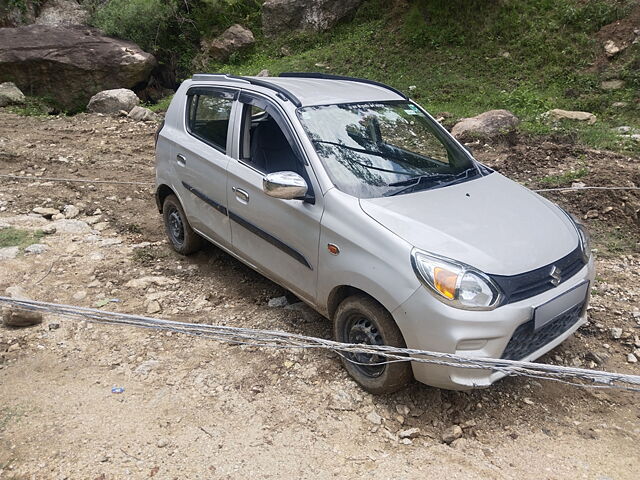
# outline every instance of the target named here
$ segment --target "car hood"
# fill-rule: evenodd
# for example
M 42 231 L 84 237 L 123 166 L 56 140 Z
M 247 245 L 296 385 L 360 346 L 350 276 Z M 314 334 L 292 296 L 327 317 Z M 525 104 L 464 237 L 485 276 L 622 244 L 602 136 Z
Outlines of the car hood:
M 366 214 L 417 248 L 466 263 L 486 273 L 500 275 L 512 275 L 526 272 L 551 263 L 570 253 L 578 246 L 579 241 L 574 225 L 557 206 L 522 186 L 495 172 L 486 176 L 455 185 L 394 196 L 359 200 L 361 207 Z

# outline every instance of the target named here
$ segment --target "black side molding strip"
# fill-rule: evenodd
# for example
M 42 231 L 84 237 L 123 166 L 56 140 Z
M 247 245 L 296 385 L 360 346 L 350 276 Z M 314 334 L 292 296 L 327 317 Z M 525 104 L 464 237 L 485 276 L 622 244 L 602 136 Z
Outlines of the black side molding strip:
M 187 190 L 206 203 L 211 206 L 222 214 L 226 216 L 228 212 L 227 208 L 212 199 L 190 185 L 183 181 L 182 184 Z
M 256 235 L 263 239 L 290 256 L 308 268 L 313 270 L 313 268 L 304 256 L 299 252 L 285 243 L 236 214 L 232 212 L 229 212 L 229 218 Z
M 403 99 L 408 100 L 408 96 L 398 90 L 383 83 L 367 79 L 345 76 L 335 75 L 323 73 L 290 72 L 284 72 L 279 75 L 279 77 L 290 78 L 309 78 L 337 80 L 349 81 L 378 86 L 386 89 L 402 97 Z

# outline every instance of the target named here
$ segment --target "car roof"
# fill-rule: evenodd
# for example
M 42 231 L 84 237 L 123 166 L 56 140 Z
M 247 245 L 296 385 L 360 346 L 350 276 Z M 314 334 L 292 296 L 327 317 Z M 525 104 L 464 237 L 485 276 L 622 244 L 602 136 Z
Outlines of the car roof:
M 285 98 L 291 101 L 297 106 L 311 106 L 348 103 L 382 101 L 407 100 L 406 96 L 397 90 L 382 84 L 368 80 L 319 74 L 300 74 L 296 73 L 278 77 L 239 77 L 230 75 L 208 74 L 198 74 L 193 76 L 193 81 L 199 83 L 203 81 L 215 84 L 229 84 L 248 83 L 261 89 L 271 90 L 275 94 L 282 99 Z

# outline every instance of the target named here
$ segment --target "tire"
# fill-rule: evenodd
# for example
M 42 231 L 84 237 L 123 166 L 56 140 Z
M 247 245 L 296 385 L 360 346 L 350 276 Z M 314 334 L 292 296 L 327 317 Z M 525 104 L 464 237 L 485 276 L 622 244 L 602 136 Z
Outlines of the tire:
M 375 344 L 406 348 L 406 344 L 402 335 L 391 315 L 384 307 L 370 297 L 363 295 L 354 295 L 344 300 L 339 306 L 334 317 L 334 337 L 338 342 Z M 352 354 L 342 357 L 343 365 L 352 378 L 365 390 L 374 394 L 393 393 L 405 387 L 413 378 L 410 362 L 400 362 L 381 365 L 361 365 L 354 363 L 349 359 L 363 363 L 384 361 L 384 357 L 374 357 L 362 354 Z
M 163 205 L 163 216 L 166 234 L 173 249 L 177 252 L 185 256 L 190 255 L 200 250 L 203 245 L 203 240 L 190 226 L 184 211 L 179 201 L 175 195 L 170 195 L 165 198 Z

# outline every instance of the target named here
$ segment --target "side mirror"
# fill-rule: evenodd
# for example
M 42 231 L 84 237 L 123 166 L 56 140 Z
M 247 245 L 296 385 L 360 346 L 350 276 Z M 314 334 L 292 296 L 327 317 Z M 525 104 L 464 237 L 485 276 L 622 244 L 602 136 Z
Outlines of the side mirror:
M 290 171 L 283 171 L 267 174 L 263 179 L 263 191 L 268 195 L 272 197 L 289 200 L 296 199 L 303 199 L 307 192 L 308 186 L 305 180 L 297 173 Z

